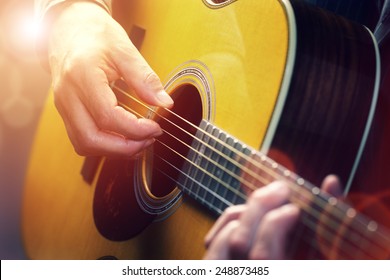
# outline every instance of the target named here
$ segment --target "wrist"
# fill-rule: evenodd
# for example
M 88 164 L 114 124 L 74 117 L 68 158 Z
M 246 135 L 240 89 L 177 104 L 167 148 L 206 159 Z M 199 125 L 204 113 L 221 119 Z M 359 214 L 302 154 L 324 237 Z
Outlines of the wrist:
M 58 6 L 65 5 L 72 3 L 79 2 L 89 2 L 94 3 L 99 6 L 103 8 L 105 10 L 110 14 L 112 13 L 112 0 L 35 0 L 35 14 L 38 21 L 45 21 L 48 14 L 49 14 L 53 11 L 51 10 L 58 8 Z
M 55 24 L 62 15 L 74 6 L 88 6 L 91 11 L 98 7 L 101 12 L 104 10 L 107 14 L 111 15 L 112 8 L 111 4 L 111 0 L 54 0 L 50 1 L 38 1 L 41 6 L 37 7 L 36 16 L 38 22 L 40 26 L 41 31 L 39 35 L 36 39 L 36 45 L 35 43 L 36 52 L 43 66 L 47 70 L 49 70 L 48 55 L 48 51 L 49 43 L 52 31 L 55 29 Z M 70 22 L 67 28 L 70 28 L 74 23 Z M 90 8 L 94 6 L 96 8 Z

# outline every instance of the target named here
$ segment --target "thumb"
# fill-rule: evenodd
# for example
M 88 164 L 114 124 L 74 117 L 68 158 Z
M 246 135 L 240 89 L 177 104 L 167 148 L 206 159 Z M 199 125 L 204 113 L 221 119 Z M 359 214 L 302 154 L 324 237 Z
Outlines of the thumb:
M 323 181 L 321 185 L 321 189 L 326 192 L 333 196 L 338 197 L 342 196 L 342 185 L 338 177 L 334 175 L 328 175 Z

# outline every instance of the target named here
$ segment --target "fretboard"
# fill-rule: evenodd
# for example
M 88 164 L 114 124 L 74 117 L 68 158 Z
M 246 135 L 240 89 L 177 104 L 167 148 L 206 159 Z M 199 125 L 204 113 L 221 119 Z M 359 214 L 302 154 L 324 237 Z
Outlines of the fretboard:
M 337 200 L 332 196 L 322 193 L 319 189 L 258 151 L 247 146 L 230 135 L 206 121 L 202 120 L 193 141 L 181 174 L 178 183 L 182 191 L 219 216 L 229 206 L 244 203 L 251 192 L 276 180 L 282 179 L 291 183 L 291 195 L 290 200 L 301 208 L 303 213 L 300 225 L 313 234 L 305 240 L 316 251 L 321 251 L 331 258 L 356 258 L 360 259 L 373 258 L 378 258 L 382 259 L 390 254 L 390 237 L 387 230 L 382 228 L 375 222 L 364 216 L 357 213 L 354 208 Z
M 187 158 L 188 160 L 184 165 L 182 169 L 183 173 L 179 179 L 179 184 L 184 192 L 217 214 L 221 214 L 225 208 L 232 205 L 244 203 L 247 197 L 241 188 L 240 180 L 241 168 L 231 159 L 237 159 L 237 153 L 243 153 L 249 155 L 252 151 L 241 143 L 209 123 L 203 120 L 196 134 Z
M 221 214 L 225 208 L 245 202 L 248 195 L 256 189 L 268 184 L 276 180 L 283 179 L 307 188 L 313 187 L 301 178 L 258 151 L 246 145 L 227 133 L 206 121 L 203 119 L 191 145 L 191 148 L 187 156 L 187 160 L 182 169 L 182 174 L 179 179 L 179 184 L 184 192 L 217 214 Z

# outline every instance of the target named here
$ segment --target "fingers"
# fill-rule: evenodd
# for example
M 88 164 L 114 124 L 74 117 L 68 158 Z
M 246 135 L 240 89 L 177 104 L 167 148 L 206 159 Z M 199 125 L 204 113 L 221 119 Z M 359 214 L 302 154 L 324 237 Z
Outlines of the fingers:
M 156 137 L 161 135 L 162 131 L 158 124 L 151 120 L 143 118 L 139 118 L 122 107 L 118 106 L 118 102 L 116 97 L 109 86 L 104 73 L 100 71 L 96 71 L 95 75 L 89 75 L 89 77 L 93 76 L 92 81 L 86 80 L 85 84 L 86 86 L 79 95 L 94 120 L 98 128 L 105 131 L 109 131 L 117 133 L 127 138 L 134 140 L 143 140 L 143 139 Z
M 106 13 L 93 5 L 77 3 L 61 11 L 61 15 L 56 21 L 50 36 L 49 53 L 56 107 L 64 121 L 70 139 L 77 153 L 81 155 L 132 156 L 153 142 L 154 138 L 162 134 L 160 126 L 154 121 L 142 118 L 135 114 L 131 113 L 120 106 L 115 95 L 109 86 L 111 82 L 123 77 L 130 87 L 134 89 L 141 100 L 151 105 L 171 107 L 173 103 L 172 99 L 166 94 L 160 81 L 138 51 L 132 44 L 123 28 Z
M 207 234 L 205 238 L 205 243 L 206 249 L 212 243 L 214 239 L 224 227 L 232 221 L 236 220 L 240 217 L 241 213 L 245 211 L 247 207 L 246 206 L 245 204 L 241 204 L 243 205 L 238 205 L 227 208 L 213 226 Z
M 231 259 L 231 250 L 229 246 L 228 246 L 230 238 L 233 233 L 240 225 L 238 221 L 237 220 L 233 220 L 228 223 L 222 228 L 218 232 L 218 238 L 213 239 L 204 257 L 204 259 L 215 260 L 221 260 Z
M 91 116 L 89 112 L 78 98 L 76 95 L 69 94 L 65 100 L 72 106 L 64 106 L 64 104 L 57 101 L 55 102 L 58 110 L 62 116 L 67 132 L 76 152 L 80 155 L 96 155 L 119 156 L 131 156 L 136 154 L 153 143 L 155 139 L 149 138 L 142 140 L 131 140 L 119 134 L 108 131 L 101 130 L 96 124 L 95 120 Z
M 293 228 L 299 217 L 300 211 L 298 206 L 290 203 L 286 204 L 289 200 L 290 191 L 288 183 L 278 181 L 257 190 L 251 194 L 246 204 L 228 208 L 221 216 L 206 236 L 205 241 L 208 250 L 204 258 L 213 259 L 281 259 L 285 258 L 286 241 L 288 234 Z M 339 180 L 335 175 L 330 175 L 323 180 L 322 187 L 323 190 L 335 196 L 341 195 L 341 189 Z
M 271 211 L 264 216 L 263 221 L 256 234 L 253 244 L 250 248 L 248 255 L 249 259 L 263 260 L 270 259 L 274 260 L 277 259 L 285 259 L 285 252 L 287 236 L 295 224 L 298 219 L 300 211 L 296 205 L 291 204 L 287 204 Z
M 63 75 L 64 79 L 55 84 L 55 100 L 57 108 L 64 120 L 69 136 L 77 152 L 81 155 L 132 156 L 135 152 L 139 152 L 142 148 L 153 142 L 153 138 L 163 134 L 160 126 L 154 121 L 143 118 L 139 118 L 119 106 L 115 95 L 112 91 L 108 84 L 106 73 L 99 68 L 90 69 L 78 68 L 73 68 L 67 75 Z
M 338 177 L 334 175 L 328 175 L 323 181 L 321 185 L 321 189 L 326 192 L 333 196 L 338 197 L 340 197 L 342 194 L 342 188 L 341 183 Z
M 138 96 L 144 101 L 149 104 L 162 107 L 171 108 L 173 105 L 173 101 L 169 95 L 165 91 L 159 78 L 135 47 L 131 44 L 129 44 L 129 48 L 125 56 L 121 55 L 120 57 L 115 56 L 114 60 L 121 75 L 128 85 L 132 87 Z
M 297 206 L 290 204 L 288 204 L 270 211 L 264 216 L 262 221 L 256 230 L 254 240 L 246 257 L 245 258 L 254 260 L 279 259 L 283 259 L 285 256 L 285 244 L 288 232 L 291 230 L 298 218 L 299 214 L 299 210 Z M 210 241 L 208 249 L 204 259 L 227 259 L 236 258 L 237 254 L 231 246 L 229 245 L 235 242 L 230 238 L 243 226 L 239 221 L 234 219 L 228 221 L 223 218 L 224 223 L 218 226 L 218 230 Z M 231 218 L 246 208 L 233 208 L 235 213 L 231 212 L 228 216 Z
M 290 193 L 288 184 L 283 182 L 275 182 L 265 187 L 256 190 L 249 198 L 245 205 L 234 206 L 227 209 L 221 216 L 207 235 L 205 241 L 208 248 L 205 258 L 212 259 L 280 259 L 284 257 L 285 241 L 289 232 L 297 220 L 299 215 L 299 210 L 297 206 L 290 204 L 286 204 Z
M 272 183 L 265 188 L 262 188 L 254 192 L 249 198 L 247 204 L 247 210 L 240 216 L 240 227 L 232 234 L 231 241 L 232 251 L 238 259 L 247 258 L 249 252 L 254 240 L 257 229 L 263 218 L 266 213 L 275 208 L 279 207 L 287 202 L 290 192 L 287 182 L 278 181 Z

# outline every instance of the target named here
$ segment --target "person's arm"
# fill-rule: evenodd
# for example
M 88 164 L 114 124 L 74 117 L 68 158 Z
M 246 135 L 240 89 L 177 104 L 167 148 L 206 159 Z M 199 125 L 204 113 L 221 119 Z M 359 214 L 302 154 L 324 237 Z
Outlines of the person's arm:
M 70 139 L 77 153 L 84 155 L 133 156 L 152 143 L 162 132 L 158 124 L 151 120 L 139 118 L 119 106 L 116 97 L 110 87 L 110 83 L 121 78 L 134 90 L 141 100 L 153 106 L 172 107 L 173 101 L 165 91 L 158 77 L 132 43 L 124 30 L 110 15 L 110 1 L 69 0 L 65 1 L 49 1 L 39 0 L 38 6 L 43 11 L 44 23 L 51 22 L 43 43 L 43 49 L 46 53 L 52 76 L 52 85 L 54 92 L 55 104 L 63 120 Z M 104 8 L 106 2 L 108 9 Z
M 300 211 L 298 207 L 288 202 L 290 193 L 288 183 L 281 181 L 277 181 L 267 186 L 254 191 L 249 198 L 246 204 L 234 206 L 227 209 L 217 221 L 204 239 L 207 249 L 205 259 L 285 259 L 285 243 L 289 232 L 294 226 L 299 216 Z M 334 176 L 328 176 L 324 181 L 322 185 L 322 190 L 336 196 L 341 196 L 341 190 L 339 180 Z
M 50 9 L 51 9 L 57 5 L 62 4 L 65 2 L 72 2 L 72 0 L 35 0 L 35 11 L 36 15 L 39 19 L 43 19 Z M 112 0 L 82 0 L 84 1 L 88 1 L 93 2 L 99 5 L 105 9 L 111 14 L 112 12 Z M 73 0 L 74 2 L 80 0 Z

